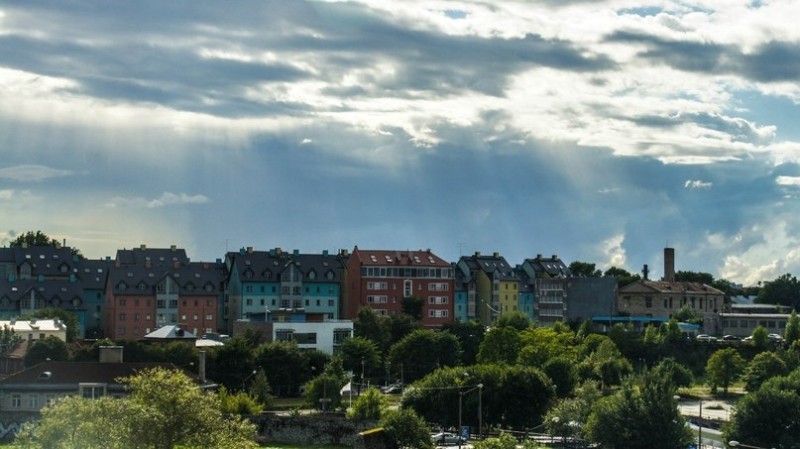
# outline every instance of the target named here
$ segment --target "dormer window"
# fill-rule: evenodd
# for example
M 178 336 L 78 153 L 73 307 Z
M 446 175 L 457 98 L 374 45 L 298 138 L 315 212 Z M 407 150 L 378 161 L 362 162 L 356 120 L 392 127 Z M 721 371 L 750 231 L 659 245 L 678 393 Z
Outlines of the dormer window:
M 310 270 L 312 271 L 309 271 L 308 275 L 307 275 L 309 280 L 315 280 L 316 278 L 316 273 L 314 270 Z

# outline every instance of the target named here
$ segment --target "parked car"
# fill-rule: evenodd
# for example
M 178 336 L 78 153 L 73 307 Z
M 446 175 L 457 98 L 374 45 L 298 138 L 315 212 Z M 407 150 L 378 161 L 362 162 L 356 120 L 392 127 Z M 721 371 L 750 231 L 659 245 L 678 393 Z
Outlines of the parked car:
M 768 336 L 769 339 L 774 342 L 779 343 L 783 342 L 784 338 L 779 334 L 773 333 L 768 334 Z
M 385 394 L 397 394 L 402 393 L 403 389 L 402 385 L 400 384 L 393 384 L 383 387 L 381 387 L 381 391 Z
M 433 435 L 432 438 L 433 442 L 438 446 L 447 445 L 455 445 L 460 443 L 463 444 L 466 440 L 462 437 L 452 433 L 442 432 Z
M 722 338 L 723 341 L 740 341 L 741 339 L 742 338 L 734 335 L 724 335 Z
M 695 337 L 697 341 L 712 342 L 716 342 L 718 338 L 709 335 L 707 334 L 699 334 Z

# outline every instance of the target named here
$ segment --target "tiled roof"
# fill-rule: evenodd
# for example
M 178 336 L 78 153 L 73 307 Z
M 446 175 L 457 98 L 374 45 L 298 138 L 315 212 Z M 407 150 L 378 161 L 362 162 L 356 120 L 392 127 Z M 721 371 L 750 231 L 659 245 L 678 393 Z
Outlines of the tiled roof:
M 118 250 L 115 261 L 124 266 L 139 265 L 143 266 L 148 262 L 153 266 L 166 266 L 164 265 L 174 266 L 176 262 L 180 264 L 188 264 L 190 261 L 184 249 L 176 248 L 154 248 L 138 247 L 140 248 Z
M 423 266 L 450 267 L 450 263 L 439 257 L 429 250 L 419 250 L 415 251 L 409 250 L 362 250 L 356 247 L 353 253 L 353 257 L 357 256 L 361 265 L 367 266 L 371 265 L 390 266 Z
M 30 298 L 32 290 L 36 299 L 42 299 L 48 302 L 58 299 L 64 302 L 69 302 L 76 298 L 82 301 L 83 289 L 79 283 L 66 280 L 50 280 L 42 281 L 28 279 L 24 280 L 18 280 L 11 282 L 0 282 L 0 300 L 7 299 L 12 302 Z

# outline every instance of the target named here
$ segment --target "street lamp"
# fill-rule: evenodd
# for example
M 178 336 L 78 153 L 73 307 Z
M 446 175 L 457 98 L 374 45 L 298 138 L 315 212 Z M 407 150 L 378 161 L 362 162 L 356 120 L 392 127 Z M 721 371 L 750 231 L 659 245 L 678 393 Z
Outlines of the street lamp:
M 243 379 L 242 384 L 242 391 L 245 391 L 246 389 L 246 383 L 248 379 L 249 379 L 257 373 L 257 369 L 256 371 L 255 369 Z
M 482 403 L 481 401 L 483 384 L 480 383 L 465 391 L 459 389 L 459 404 L 458 425 L 457 434 L 458 448 L 461 449 L 462 435 L 462 410 L 463 396 L 477 389 L 479 390 L 479 434 L 482 430 Z
M 732 447 L 740 447 L 754 449 L 769 449 L 767 448 L 763 448 L 763 447 L 744 444 L 739 442 L 735 440 L 728 441 L 728 445 Z

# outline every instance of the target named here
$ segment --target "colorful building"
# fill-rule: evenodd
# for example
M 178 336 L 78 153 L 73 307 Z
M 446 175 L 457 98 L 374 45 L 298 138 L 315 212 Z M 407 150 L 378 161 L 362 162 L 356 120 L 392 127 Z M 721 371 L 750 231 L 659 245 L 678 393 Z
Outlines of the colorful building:
M 520 282 L 516 272 L 500 254 L 496 252 L 491 255 L 483 255 L 479 252 L 475 252 L 473 256 L 462 256 L 457 263 L 457 268 L 460 272 L 457 276 L 467 280 L 466 284 L 468 309 L 468 318 L 477 320 L 485 325 L 491 325 L 501 314 L 517 311 L 519 302 Z
M 356 246 L 347 261 L 347 300 L 343 309 L 345 318 L 354 319 L 361 308 L 368 307 L 381 316 L 400 316 L 403 312 L 403 298 L 418 298 L 422 300 L 422 325 L 428 327 L 437 327 L 454 320 L 454 282 L 451 264 L 436 255 L 429 250 L 361 250 Z

